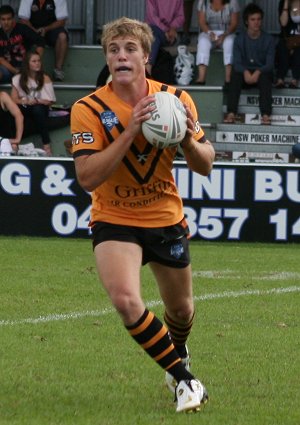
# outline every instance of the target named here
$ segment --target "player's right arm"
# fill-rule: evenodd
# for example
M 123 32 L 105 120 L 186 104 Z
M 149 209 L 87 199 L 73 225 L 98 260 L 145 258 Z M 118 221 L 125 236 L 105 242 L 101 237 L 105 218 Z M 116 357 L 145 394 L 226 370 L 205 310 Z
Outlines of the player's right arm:
M 138 102 L 132 111 L 132 114 L 128 124 L 123 132 L 111 143 L 107 147 L 103 148 L 103 135 L 101 126 L 96 117 L 89 115 L 86 106 L 77 103 L 73 106 L 71 114 L 71 126 L 73 138 L 72 139 L 75 168 L 78 181 L 82 188 L 88 191 L 92 191 L 102 184 L 113 174 L 120 164 L 134 140 L 136 136 L 141 130 L 141 123 L 150 117 L 150 112 L 156 108 L 153 106 L 154 96 L 147 96 Z M 91 134 L 87 145 L 85 145 L 84 137 L 79 136 L 86 133 Z
M 78 181 L 82 188 L 91 192 L 107 180 L 117 168 L 122 160 L 134 139 L 132 135 L 127 131 L 125 130 L 117 139 L 106 148 L 101 151 L 86 155 L 79 156 L 74 158 L 76 174 Z

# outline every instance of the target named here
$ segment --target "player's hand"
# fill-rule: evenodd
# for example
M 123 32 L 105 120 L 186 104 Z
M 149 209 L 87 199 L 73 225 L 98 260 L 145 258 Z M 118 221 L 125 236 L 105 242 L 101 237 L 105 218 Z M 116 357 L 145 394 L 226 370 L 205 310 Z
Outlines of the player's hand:
M 155 101 L 155 95 L 149 95 L 140 100 L 133 109 L 131 117 L 128 125 L 126 130 L 130 131 L 134 137 L 141 131 L 141 127 L 142 123 L 151 117 L 151 115 L 156 108 Z
M 186 110 L 187 120 L 187 131 L 192 135 L 194 132 L 195 123 L 194 122 L 194 118 L 191 110 L 188 105 L 184 104 L 185 110 Z
M 193 137 L 195 126 L 194 118 L 192 113 L 188 105 L 184 104 L 185 110 L 186 110 L 187 120 L 187 129 L 186 134 L 182 142 L 181 141 L 181 146 L 184 147 L 190 143 L 193 139 Z

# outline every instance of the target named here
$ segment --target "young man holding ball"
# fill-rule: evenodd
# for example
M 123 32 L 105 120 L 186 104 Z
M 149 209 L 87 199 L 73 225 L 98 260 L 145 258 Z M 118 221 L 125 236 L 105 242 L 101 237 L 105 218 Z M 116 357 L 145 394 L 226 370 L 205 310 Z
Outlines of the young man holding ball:
M 71 112 L 71 128 L 73 136 L 73 153 L 78 181 L 85 190 L 92 192 L 91 224 L 94 250 L 99 277 L 111 300 L 129 333 L 136 341 L 166 372 L 166 380 L 169 387 L 176 395 L 178 411 L 198 411 L 208 398 L 205 387 L 189 370 L 189 358 L 186 342 L 192 328 L 194 313 L 191 269 L 188 242 L 188 227 L 184 217 L 182 201 L 178 193 L 172 174 L 172 166 L 177 148 L 159 150 L 147 142 L 142 133 L 142 123 L 149 118 L 154 108 L 155 92 L 165 90 L 177 95 L 184 104 L 187 115 L 187 130 L 181 145 L 189 169 L 207 176 L 211 171 L 214 158 L 214 150 L 210 142 L 206 140 L 197 118 L 195 104 L 187 93 L 145 78 L 145 69 L 153 39 L 150 27 L 145 23 L 126 18 L 121 18 L 104 26 L 102 44 L 112 79 L 110 83 L 76 102 Z M 156 279 L 165 308 L 165 325 L 150 311 L 146 308 L 140 292 L 140 268 L 148 262 Z

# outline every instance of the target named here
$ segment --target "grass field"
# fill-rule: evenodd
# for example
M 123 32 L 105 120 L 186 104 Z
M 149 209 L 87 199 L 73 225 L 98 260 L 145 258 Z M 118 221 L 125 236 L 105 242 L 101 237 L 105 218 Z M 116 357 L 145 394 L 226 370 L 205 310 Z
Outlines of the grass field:
M 197 314 L 189 345 L 192 356 L 192 371 L 206 384 L 211 400 L 200 414 L 176 414 L 172 396 L 164 386 L 164 374 L 127 334 L 98 281 L 90 241 L 85 240 L 0 237 L 1 278 L 0 339 L 0 425 L 176 425 L 187 424 L 218 425 L 300 425 L 300 293 L 299 245 L 218 243 L 191 242 L 191 250 L 194 274 L 194 292 Z M 142 271 L 143 295 L 149 307 L 162 319 L 163 313 L 156 286 L 149 270 L 146 266 Z

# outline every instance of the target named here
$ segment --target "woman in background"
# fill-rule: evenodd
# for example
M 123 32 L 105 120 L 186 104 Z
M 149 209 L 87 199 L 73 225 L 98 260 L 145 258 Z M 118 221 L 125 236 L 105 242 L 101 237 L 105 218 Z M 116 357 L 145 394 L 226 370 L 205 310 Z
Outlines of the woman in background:
M 200 33 L 198 39 L 196 62 L 198 66 L 198 76 L 196 83 L 201 85 L 205 84 L 207 69 L 210 58 L 210 52 L 212 48 L 223 48 L 223 60 L 225 67 L 225 86 L 230 80 L 233 57 L 233 46 L 236 30 L 238 25 L 240 8 L 237 0 L 199 0 L 198 7 L 198 17 L 200 29 Z
M 36 52 L 29 52 L 26 56 L 20 73 L 14 76 L 12 80 L 12 90 L 11 94 L 13 99 L 19 106 L 25 118 L 25 124 L 35 126 L 42 139 L 43 148 L 48 156 L 52 156 L 50 144 L 51 143 L 47 123 L 49 112 L 49 108 L 56 100 L 52 82 L 49 76 L 43 71 L 40 55 Z

